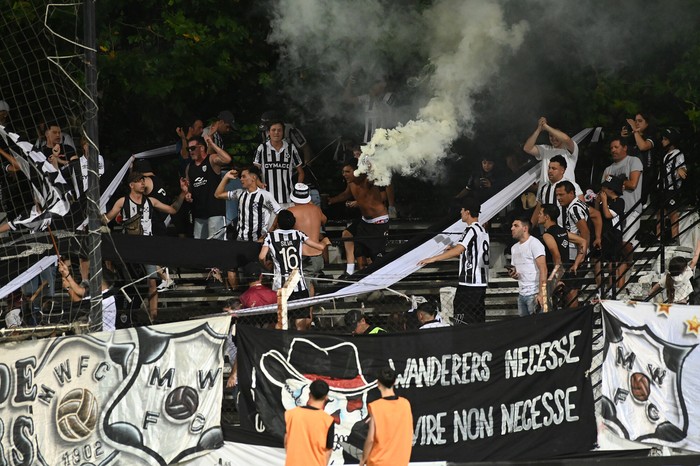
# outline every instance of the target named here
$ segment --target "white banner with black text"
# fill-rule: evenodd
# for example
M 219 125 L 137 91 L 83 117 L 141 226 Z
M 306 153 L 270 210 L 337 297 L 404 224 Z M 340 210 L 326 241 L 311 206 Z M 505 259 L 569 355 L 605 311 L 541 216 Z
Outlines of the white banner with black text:
M 223 379 L 223 345 L 230 321 L 229 316 L 210 319 L 64 337 L 2 344 L 0 359 L 0 464 L 58 466 L 80 466 L 117 464 L 163 466 L 197 456 L 222 445 L 223 439 L 220 422 Z

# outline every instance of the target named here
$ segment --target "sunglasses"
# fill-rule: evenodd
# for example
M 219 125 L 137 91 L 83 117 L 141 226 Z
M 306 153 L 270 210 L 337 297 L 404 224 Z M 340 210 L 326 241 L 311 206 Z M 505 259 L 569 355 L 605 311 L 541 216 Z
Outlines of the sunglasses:
M 196 150 L 196 149 L 201 146 L 197 145 L 194 145 L 196 146 L 188 146 L 187 149 L 188 152 L 192 152 Z

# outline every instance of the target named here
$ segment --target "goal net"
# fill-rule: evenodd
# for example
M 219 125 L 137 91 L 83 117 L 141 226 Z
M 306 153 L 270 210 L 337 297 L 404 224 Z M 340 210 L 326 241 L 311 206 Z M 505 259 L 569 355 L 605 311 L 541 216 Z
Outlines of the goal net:
M 85 49 L 82 44 L 82 2 L 48 3 L 31 1 L 4 2 L 0 12 L 0 33 L 3 39 L 0 56 L 3 78 L 0 82 L 0 268 L 0 327 L 12 327 L 14 334 L 28 333 L 26 327 L 69 325 L 83 317 L 90 304 L 76 305 L 63 287 L 57 263 L 60 257 L 74 260 L 67 264 L 73 276 L 80 282 L 79 258 L 86 255 L 76 230 L 86 217 L 87 159 L 83 156 L 86 140 L 82 126 L 88 97 L 84 89 Z

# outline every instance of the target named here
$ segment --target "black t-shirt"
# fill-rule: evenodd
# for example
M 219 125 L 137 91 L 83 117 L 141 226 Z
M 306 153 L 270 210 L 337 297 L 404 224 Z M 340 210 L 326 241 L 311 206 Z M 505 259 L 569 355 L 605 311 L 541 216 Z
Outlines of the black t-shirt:
M 225 201 L 216 199 L 214 195 L 217 187 L 221 180 L 221 176 L 214 171 L 210 162 L 210 156 L 208 156 L 199 166 L 192 162 L 188 168 L 188 179 L 193 201 L 192 204 L 192 214 L 194 218 L 207 218 L 215 216 L 224 216 L 226 209 Z
M 618 215 L 611 219 L 607 219 L 601 209 L 602 223 L 603 230 L 602 231 L 603 236 L 602 239 L 603 247 L 609 246 L 612 247 L 622 241 L 622 233 L 625 223 L 624 219 L 625 213 L 625 203 L 623 198 L 620 196 L 615 199 L 608 197 L 608 209 L 615 212 Z
M 562 266 L 567 270 L 572 262 L 569 255 L 569 246 L 568 231 L 564 228 L 555 224 L 546 229 L 544 233 L 552 236 L 556 243 L 561 260 Z M 549 274 L 554 270 L 554 263 L 552 255 L 549 248 L 545 247 L 546 255 L 546 261 Z

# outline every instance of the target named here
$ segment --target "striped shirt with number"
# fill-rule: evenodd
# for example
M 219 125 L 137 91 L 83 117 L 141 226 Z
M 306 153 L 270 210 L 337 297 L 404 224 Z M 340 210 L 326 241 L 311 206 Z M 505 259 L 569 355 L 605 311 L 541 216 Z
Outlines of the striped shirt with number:
M 273 289 L 276 290 L 282 287 L 283 283 L 288 279 L 293 269 L 298 268 L 301 278 L 295 287 L 293 292 L 303 291 L 307 289 L 302 270 L 302 244 L 310 238 L 303 232 L 296 230 L 282 230 L 278 229 L 269 233 L 264 242 L 264 246 L 268 246 L 274 265 L 274 274 Z
M 270 219 L 272 213 L 278 213 L 281 209 L 279 205 L 268 191 L 258 188 L 256 191 L 250 192 L 244 189 L 238 189 L 228 192 L 228 200 L 238 200 L 238 220 L 237 225 L 238 233 L 237 240 L 242 241 L 257 241 L 267 233 Z
M 484 287 L 488 285 L 490 243 L 488 233 L 477 221 L 468 226 L 459 242 L 465 249 L 459 259 L 459 285 L 468 286 Z
M 271 192 L 277 202 L 282 204 L 291 202 L 290 197 L 294 184 L 292 178 L 296 168 L 301 165 L 301 159 L 296 148 L 283 139 L 283 145 L 279 152 L 274 149 L 269 141 L 259 146 L 255 155 L 254 164 L 260 167 L 262 172 L 263 178 L 267 185 L 267 189 Z

